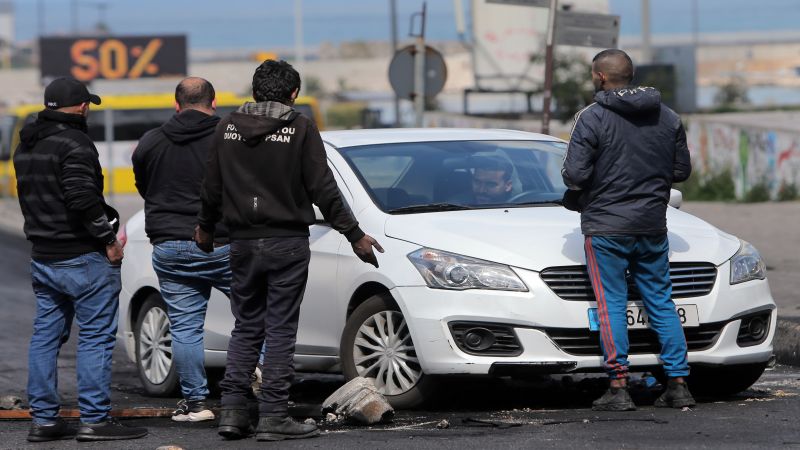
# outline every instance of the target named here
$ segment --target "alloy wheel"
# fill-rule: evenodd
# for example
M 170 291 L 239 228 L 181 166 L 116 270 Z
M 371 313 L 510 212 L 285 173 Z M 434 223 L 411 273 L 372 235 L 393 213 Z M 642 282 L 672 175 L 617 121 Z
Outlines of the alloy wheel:
M 147 312 L 142 322 L 139 337 L 139 355 L 142 368 L 147 379 L 154 384 L 162 384 L 169 374 L 172 364 L 171 334 L 169 328 L 169 321 L 165 312 L 160 308 L 154 307 Z
M 384 395 L 397 395 L 405 393 L 414 387 L 423 375 L 406 322 L 401 313 L 397 311 L 386 310 L 373 315 L 366 319 L 357 331 L 353 349 L 353 358 L 358 376 L 373 378 L 377 389 Z

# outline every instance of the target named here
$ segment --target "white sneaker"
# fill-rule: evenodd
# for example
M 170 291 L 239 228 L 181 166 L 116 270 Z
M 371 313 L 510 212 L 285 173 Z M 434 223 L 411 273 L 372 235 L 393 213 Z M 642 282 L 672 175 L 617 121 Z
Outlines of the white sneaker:
M 207 408 L 204 400 L 193 401 L 181 400 L 178 403 L 178 408 L 173 413 L 172 420 L 178 422 L 196 422 L 214 420 L 215 416 L 212 411 Z

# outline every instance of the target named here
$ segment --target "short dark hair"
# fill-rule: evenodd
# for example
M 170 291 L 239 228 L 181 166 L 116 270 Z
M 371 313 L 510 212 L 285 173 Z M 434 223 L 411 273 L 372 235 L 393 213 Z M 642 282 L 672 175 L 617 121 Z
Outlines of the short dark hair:
M 215 91 L 211 83 L 204 79 L 196 77 L 189 77 L 181 81 L 177 86 L 175 92 L 175 100 L 182 109 L 190 106 L 200 106 L 210 108 L 215 97 Z
M 631 58 L 626 52 L 616 49 L 607 49 L 598 53 L 592 60 L 608 77 L 610 82 L 629 84 L 632 82 L 634 74 L 634 66 Z
M 286 104 L 291 104 L 292 100 L 291 96 L 294 91 L 300 89 L 301 85 L 300 75 L 287 61 L 265 60 L 255 71 L 252 83 L 253 97 L 256 102 L 274 101 Z
M 504 181 L 510 181 L 513 171 L 513 167 L 511 163 L 503 157 L 495 156 L 480 156 L 474 158 L 474 170 L 495 171 L 499 171 L 503 172 L 503 177 Z

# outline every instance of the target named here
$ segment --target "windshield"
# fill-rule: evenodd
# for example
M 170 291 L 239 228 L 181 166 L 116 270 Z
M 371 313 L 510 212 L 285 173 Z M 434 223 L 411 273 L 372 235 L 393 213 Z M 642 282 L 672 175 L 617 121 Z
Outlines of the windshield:
M 379 208 L 388 213 L 406 213 L 447 210 L 502 207 L 518 207 L 559 202 L 565 190 L 560 173 L 566 144 L 559 142 L 531 141 L 447 141 L 386 144 L 343 148 L 339 149 Z

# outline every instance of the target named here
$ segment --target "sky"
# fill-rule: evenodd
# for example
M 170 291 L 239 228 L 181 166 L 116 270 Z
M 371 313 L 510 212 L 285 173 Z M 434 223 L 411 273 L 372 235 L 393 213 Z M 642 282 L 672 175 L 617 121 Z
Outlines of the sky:
M 72 26 L 70 4 L 77 1 L 79 14 L 78 29 L 87 31 L 98 22 L 98 4 L 107 3 L 106 18 L 113 32 L 123 34 L 157 34 L 188 33 L 191 48 L 225 49 L 230 48 L 264 49 L 292 46 L 294 33 L 294 0 L 284 0 L 140 0 L 15 0 L 17 40 L 30 40 L 37 35 L 40 24 L 37 13 L 37 5 L 43 5 L 43 28 L 46 34 L 67 34 Z M 700 33 L 770 30 L 797 30 L 800 23 L 800 0 L 651 0 L 652 31 L 655 35 L 690 33 L 692 28 L 692 3 L 697 2 Z M 304 11 L 304 38 L 306 45 L 315 46 L 326 40 L 333 43 L 356 40 L 389 40 L 389 0 L 302 0 Z M 431 40 L 456 40 L 453 0 L 428 0 L 429 19 L 428 36 Z M 635 35 L 640 33 L 640 0 L 609 0 L 611 13 L 622 15 L 621 35 Z M 421 7 L 422 0 L 396 0 L 398 7 L 398 29 L 401 39 L 407 37 L 409 15 Z M 472 0 L 461 0 L 466 6 Z

